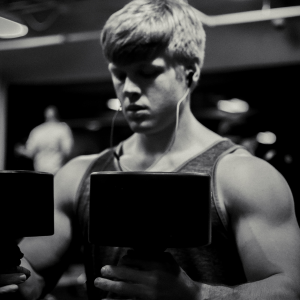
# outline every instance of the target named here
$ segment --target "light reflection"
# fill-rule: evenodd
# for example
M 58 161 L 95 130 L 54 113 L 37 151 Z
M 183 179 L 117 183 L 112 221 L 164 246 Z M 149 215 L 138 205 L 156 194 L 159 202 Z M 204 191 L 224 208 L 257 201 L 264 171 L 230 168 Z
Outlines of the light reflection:
M 117 110 L 121 110 L 121 106 L 120 102 L 118 98 L 112 98 L 108 100 L 107 103 L 107 107 L 112 110 L 119 111 Z
M 267 131 L 265 132 L 259 132 L 256 137 L 257 141 L 262 144 L 274 144 L 276 141 L 276 136 L 273 132 Z
M 225 112 L 232 113 L 244 113 L 248 111 L 249 109 L 249 105 L 246 101 L 235 98 L 234 99 L 228 100 L 219 100 L 217 104 L 218 109 Z
M 12 21 L 2 17 L 0 17 L 0 38 L 7 39 L 15 38 L 25 36 L 28 32 L 28 27 L 19 23 Z

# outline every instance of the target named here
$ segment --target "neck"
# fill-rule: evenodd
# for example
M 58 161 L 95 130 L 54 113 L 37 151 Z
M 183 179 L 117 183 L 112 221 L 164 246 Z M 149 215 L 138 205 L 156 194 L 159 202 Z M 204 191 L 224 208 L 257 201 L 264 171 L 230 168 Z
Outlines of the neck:
M 202 149 L 215 140 L 220 138 L 218 135 L 212 132 L 197 121 L 190 109 L 189 102 L 187 101 L 181 105 L 178 111 L 178 117 L 174 118 L 174 121 L 162 130 L 150 133 L 136 133 L 126 140 L 123 147 L 124 153 L 122 157 L 123 163 L 127 170 L 148 170 L 153 168 L 157 168 L 157 163 L 159 163 L 163 160 L 165 161 L 171 157 L 181 157 L 184 152 L 185 156 Z
M 120 164 L 121 168 L 125 171 L 129 171 L 154 170 L 158 171 L 173 170 L 187 159 L 198 153 L 221 138 L 221 137 L 204 126 L 196 120 L 194 116 L 192 114 L 187 118 L 183 117 L 181 118 L 175 138 L 174 143 L 170 144 L 171 138 L 171 133 L 174 133 L 174 126 L 158 134 L 145 135 L 139 134 L 135 134 L 125 141 L 123 149 L 124 150 Z
M 183 109 L 182 109 L 179 117 L 177 130 L 176 127 L 176 121 L 175 121 L 163 130 L 154 133 L 148 134 L 135 133 L 126 143 L 128 152 L 139 152 L 146 156 L 154 157 L 159 156 L 163 154 L 168 150 L 170 151 L 175 148 L 180 148 L 180 145 L 185 143 L 185 139 L 192 131 L 193 133 L 193 128 L 197 122 L 191 112 L 188 105 Z

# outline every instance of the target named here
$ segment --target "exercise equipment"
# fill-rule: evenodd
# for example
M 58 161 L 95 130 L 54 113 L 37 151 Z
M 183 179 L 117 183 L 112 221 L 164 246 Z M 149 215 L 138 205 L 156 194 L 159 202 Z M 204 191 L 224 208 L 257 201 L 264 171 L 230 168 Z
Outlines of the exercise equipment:
M 1 193 L 0 200 L 0 235 L 1 239 L 0 256 L 0 274 L 17 272 L 17 268 L 20 264 L 20 260 L 23 256 L 16 242 L 24 237 L 39 236 L 46 236 L 54 234 L 54 213 L 53 180 L 53 175 L 49 173 L 15 170 L 17 171 L 0 171 L 0 189 Z
M 163 251 L 167 248 L 200 247 L 210 244 L 211 238 L 211 219 L 210 215 L 211 207 L 210 176 L 206 174 L 190 173 L 122 172 L 95 172 L 90 175 L 90 186 L 89 239 L 90 243 L 102 246 L 128 247 L 139 251 L 156 252 Z

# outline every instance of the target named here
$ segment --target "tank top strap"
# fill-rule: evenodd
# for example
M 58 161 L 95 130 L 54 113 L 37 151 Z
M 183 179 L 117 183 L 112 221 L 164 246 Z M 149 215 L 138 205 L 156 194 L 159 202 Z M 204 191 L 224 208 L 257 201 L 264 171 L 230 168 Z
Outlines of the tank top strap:
M 191 159 L 182 166 L 177 172 L 192 172 L 208 174 L 211 176 L 211 192 L 213 204 L 216 209 L 220 219 L 225 229 L 228 231 L 229 222 L 228 221 L 228 216 L 225 205 L 218 196 L 216 188 L 216 169 L 217 165 L 221 158 L 228 154 L 232 153 L 238 149 L 244 149 L 244 147 L 233 143 L 230 139 L 225 138 L 212 145 L 197 156 Z
M 212 175 L 213 168 L 215 164 L 218 159 L 223 153 L 228 151 L 230 152 L 242 147 L 233 143 L 232 141 L 226 138 L 223 138 L 212 145 L 203 151 L 191 158 L 175 171 L 180 172 L 192 172 L 203 173 L 207 174 Z
M 229 154 L 234 152 L 238 149 L 246 149 L 242 146 L 238 145 L 233 145 L 233 146 L 224 151 L 222 154 L 217 157 L 211 171 L 211 186 L 212 198 L 214 201 L 215 207 L 217 211 L 223 225 L 228 232 L 229 228 L 229 220 L 225 205 L 223 201 L 219 198 L 216 187 L 216 169 L 218 164 L 223 157 Z
M 94 172 L 105 171 L 111 171 L 115 170 L 113 161 L 115 148 L 109 148 L 100 153 L 90 164 L 85 172 L 84 176 L 82 178 L 77 190 L 75 202 L 75 210 L 80 226 L 84 226 L 84 220 L 85 216 L 80 212 L 86 211 L 86 207 L 88 203 L 87 199 L 89 198 L 90 184 L 90 174 Z

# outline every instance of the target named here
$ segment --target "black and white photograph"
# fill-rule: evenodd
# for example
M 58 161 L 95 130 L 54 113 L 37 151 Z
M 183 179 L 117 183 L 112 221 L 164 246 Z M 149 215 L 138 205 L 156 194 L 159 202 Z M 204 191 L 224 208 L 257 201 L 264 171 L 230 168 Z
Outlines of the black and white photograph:
M 0 299 L 7 300 L 89 300 L 114 299 L 141 300 L 300 300 L 300 207 L 298 175 L 299 147 L 297 135 L 300 117 L 300 0 L 0 0 Z

